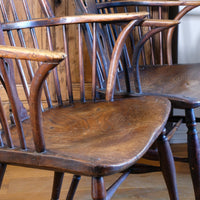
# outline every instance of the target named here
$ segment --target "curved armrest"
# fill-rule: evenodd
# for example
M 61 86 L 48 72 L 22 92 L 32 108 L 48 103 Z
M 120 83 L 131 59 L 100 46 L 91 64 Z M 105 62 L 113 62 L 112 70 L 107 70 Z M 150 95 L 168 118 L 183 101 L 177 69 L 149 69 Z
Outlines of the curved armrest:
M 40 99 L 41 99 L 42 87 L 43 83 L 45 80 L 50 71 L 57 66 L 57 63 L 43 63 L 37 71 L 31 83 L 30 92 L 30 96 L 29 100 L 30 104 L 30 116 L 32 127 L 33 136 L 36 150 L 38 152 L 44 152 L 45 150 L 45 145 L 42 127 L 42 115 Z
M 72 24 L 91 23 L 99 22 L 100 23 L 118 22 L 129 21 L 137 19 L 142 19 L 146 17 L 150 13 L 146 12 L 133 12 L 129 13 L 124 13 L 104 14 L 101 15 L 97 14 L 90 14 L 73 16 L 57 17 L 29 20 L 15 22 L 7 23 L 2 23 L 2 28 L 4 31 L 21 29 L 30 28 L 40 27 L 49 26 L 54 26 Z
M 112 7 L 116 7 L 133 6 L 161 6 L 165 7 L 172 6 L 198 6 L 200 5 L 200 1 L 171 1 L 173 0 L 167 1 L 162 1 L 154 0 L 156 1 L 148 0 L 141 1 L 135 0 L 114 0 L 116 1 L 108 2 L 104 2 L 96 3 L 97 9 L 103 9 Z
M 63 60 L 66 56 L 64 53 L 52 51 L 36 49 L 20 47 L 8 46 L 4 45 L 0 45 L 0 57 L 4 58 L 17 59 L 28 60 L 44 62 L 59 62 Z
M 121 7 L 136 6 L 145 6 L 152 7 L 150 6 L 163 7 L 183 6 L 185 7 L 180 11 L 177 14 L 174 19 L 177 20 L 181 20 L 182 17 L 190 11 L 198 6 L 200 6 L 200 1 L 181 1 L 183 0 L 177 1 L 168 0 L 170 1 L 164 1 L 154 0 L 156 1 L 148 0 L 141 1 L 137 0 L 117 0 L 113 1 L 96 3 L 97 10 L 98 9 L 105 9 Z M 175 28 L 174 27 L 170 29 L 169 28 L 167 35 L 167 59 L 169 64 L 172 64 L 172 39 Z
M 37 61 L 41 62 L 41 68 L 40 66 L 36 73 L 37 75 L 38 71 L 40 71 L 46 68 L 45 66 L 57 66 L 66 56 L 64 53 L 56 52 L 45 50 L 34 49 L 28 48 L 18 47 L 10 46 L 0 45 L 0 58 L 4 59 L 3 58 L 28 60 Z M 9 96 L 11 93 L 12 101 L 15 101 L 12 99 L 16 99 L 15 92 L 12 94 L 12 90 L 13 90 L 12 86 L 8 86 L 7 91 Z M 23 141 L 23 133 L 20 128 L 20 130 L 19 130 L 21 134 L 20 137 L 20 141 L 23 148 L 26 148 L 26 144 Z M 5 72 L 7 81 L 9 81 L 7 76 L 7 72 L 4 67 L 3 68 L 3 72 L 4 74 Z M 18 123 L 19 127 L 21 124 L 19 123 L 21 123 L 18 116 L 17 117 L 16 123 Z M 17 113 L 15 106 L 14 108 L 14 113 Z M 2 65 L 3 67 L 3 62 L 2 60 L 2 64 L 1 67 Z M 37 80 L 36 78 L 36 80 L 34 79 L 36 82 Z
M 167 27 L 165 28 L 169 27 L 168 28 L 179 24 L 181 22 L 178 20 L 170 20 L 154 19 L 145 19 L 142 23 L 141 25 L 143 26 L 158 27 Z
M 120 34 L 115 44 L 110 63 L 109 72 L 107 83 L 106 94 L 106 100 L 112 100 L 114 95 L 114 87 L 116 79 L 118 65 L 123 46 L 124 46 L 126 39 L 130 33 L 132 29 L 131 25 L 127 25 Z M 157 23 L 160 23 L 160 26 L 154 26 L 157 27 L 153 29 L 143 36 L 136 46 L 134 51 L 134 55 L 133 60 L 134 58 L 134 64 L 137 64 L 135 72 L 136 80 L 136 88 L 137 92 L 141 92 L 140 84 L 139 69 L 139 65 L 138 67 L 139 61 L 139 56 L 142 48 L 146 41 L 155 34 L 166 29 L 170 27 L 176 26 L 179 22 L 180 21 L 174 20 L 164 20 L 162 25 L 162 20 Z M 148 21 L 146 23 L 147 24 L 150 22 Z M 141 22 L 145 23 L 145 21 Z M 152 22 L 149 23 L 153 23 L 153 20 Z

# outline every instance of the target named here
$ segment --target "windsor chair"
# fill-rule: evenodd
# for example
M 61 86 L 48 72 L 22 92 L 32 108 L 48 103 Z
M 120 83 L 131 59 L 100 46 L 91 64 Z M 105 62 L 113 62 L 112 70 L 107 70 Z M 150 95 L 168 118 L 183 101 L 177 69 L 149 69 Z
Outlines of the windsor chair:
M 199 77 L 200 73 L 199 64 L 189 64 L 185 65 L 177 64 L 173 64 L 177 59 L 172 57 L 177 54 L 172 52 L 173 46 L 173 35 L 176 27 L 171 28 L 166 32 L 161 32 L 157 35 L 153 35 L 156 31 L 150 27 L 138 27 L 137 31 L 130 35 L 130 40 L 124 46 L 123 55 L 120 60 L 116 75 L 117 85 L 115 91 L 116 95 L 127 97 L 138 95 L 151 95 L 164 96 L 171 100 L 172 104 L 172 109 L 168 123 L 168 128 L 174 130 L 182 123 L 186 123 L 188 130 L 187 134 L 188 152 L 188 158 L 174 158 L 180 161 L 189 161 L 190 168 L 194 189 L 196 199 L 200 200 L 200 160 L 199 141 L 196 128 L 196 121 L 199 122 L 199 118 L 195 117 L 194 109 L 200 106 L 200 95 L 198 90 L 200 82 Z M 113 0 L 96 0 L 98 1 L 88 0 L 83 1 L 79 0 L 76 3 L 78 13 L 115 13 L 135 11 L 139 11 L 144 10 L 149 12 L 148 20 L 157 19 L 168 19 L 170 9 L 180 6 L 184 8 L 172 19 L 181 20 L 183 16 L 193 9 L 200 5 L 200 1 L 139 1 L 129 0 L 125 1 Z M 100 44 L 103 43 L 102 48 L 104 50 L 99 50 L 98 55 L 99 69 L 103 69 L 108 72 L 110 61 L 109 56 L 105 55 L 106 50 L 104 48 L 106 44 L 102 38 L 106 38 L 105 41 L 110 41 L 106 47 L 108 52 L 112 49 L 115 42 L 115 37 L 120 33 L 120 27 L 116 28 L 112 26 L 105 25 L 104 31 L 100 30 Z M 107 83 L 107 73 L 99 73 L 98 80 L 98 90 L 101 96 L 105 91 L 105 83 Z M 91 45 L 90 29 L 86 27 L 85 36 L 89 49 Z M 174 114 L 173 108 L 183 109 L 185 112 L 185 116 L 178 116 Z M 170 131 L 166 134 L 169 140 L 175 132 L 175 131 Z M 138 41 L 137 45 L 133 44 Z
M 170 199 L 178 199 L 178 194 L 176 184 L 175 172 L 171 165 L 169 168 L 167 163 L 170 161 L 165 162 L 165 157 L 162 162 L 163 162 L 161 169 L 165 179 L 170 197 Z M 109 41 L 109 37 L 106 41 L 103 36 L 100 39 L 99 37 L 102 33 L 102 31 L 100 31 L 100 26 L 97 25 L 96 30 L 97 28 L 97 44 L 98 42 L 97 49 L 97 69 L 96 74 L 98 74 L 98 78 L 99 78 L 99 74 L 104 73 L 108 74 L 108 70 L 107 70 L 103 68 L 99 68 L 99 59 L 101 55 L 102 54 L 98 54 L 98 51 L 104 49 L 104 55 L 110 55 L 111 57 L 111 53 L 113 49 L 113 45 L 108 54 L 107 50 L 109 49 L 104 48 L 107 46 L 107 41 Z M 172 26 L 176 25 L 179 21 L 161 20 L 146 20 L 142 22 L 144 27 L 145 26 L 155 26 L 161 29 L 165 29 Z M 90 43 L 90 45 L 87 45 L 87 49 L 91 45 L 90 51 L 91 59 L 93 53 L 92 46 L 93 48 L 92 41 L 93 41 L 92 34 L 91 26 L 87 24 L 82 25 L 81 27 L 83 31 L 85 36 L 89 31 L 89 37 L 86 37 Z M 53 189 L 53 194 L 59 195 L 60 188 L 62 184 L 63 175 L 65 174 L 61 173 L 55 177 L 55 185 Z M 160 170 L 160 168 L 154 168 L 156 167 L 151 165 L 151 166 L 144 165 L 142 166 L 138 166 L 138 169 L 133 172 L 136 173 L 140 173 L 156 171 Z M 43 9 L 46 16 L 47 17 L 55 17 L 53 12 L 48 1 L 43 1 Z M 146 155 L 145 154 L 145 158 L 152 159 L 152 158 L 157 160 L 159 159 L 158 152 L 156 152 L 156 156 L 152 156 L 152 152 L 154 155 L 155 149 L 153 152 L 152 149 L 148 151 L 148 156 Z M 97 79 L 93 79 L 92 81 L 93 89 L 94 89 L 97 81 L 101 82 Z M 94 99 L 98 98 L 97 97 L 96 95 L 97 91 L 95 93 L 93 90 L 92 97 Z M 106 61 L 109 64 L 106 60 L 106 59 L 102 57 L 102 62 Z M 105 80 L 104 85 L 106 88 L 106 82 Z M 101 39 L 103 40 L 103 44 L 101 44 Z M 79 3 L 75 0 L 75 4 Z M 104 24 L 101 24 L 102 27 L 104 27 Z M 110 61 L 110 57 L 108 56 L 109 60 L 107 61 Z M 158 32 L 159 30 L 154 29 Z M 120 33 L 122 29 L 121 27 L 120 31 Z M 113 23 L 112 26 L 114 26 Z
M 93 40 L 92 79 L 95 83 L 96 71 L 96 27 L 99 22 L 107 23 L 130 21 L 124 28 L 116 44 L 120 44 L 122 38 L 126 36 L 127 30 L 144 19 L 146 12 L 125 14 L 93 15 L 52 18 L 46 18 L 36 19 L 31 17 L 29 6 L 31 2 L 25 0 L 17 3 L 22 3 L 24 10 L 20 9 L 20 15 L 17 14 L 17 9 L 14 1 L 10 0 L 7 5 L 11 6 L 7 10 L 3 1 L 0 1 L 0 6 L 3 20 L 0 29 L 0 62 L 1 80 L 5 93 L 1 93 L 0 106 L 1 135 L 0 139 L 0 186 L 2 183 L 7 164 L 50 170 L 55 172 L 54 188 L 58 189 L 58 184 L 64 172 L 75 174 L 67 198 L 72 200 L 81 175 L 90 176 L 92 180 L 92 199 L 110 199 L 118 187 L 128 175 L 134 171 L 134 164 L 139 160 L 156 140 L 161 158 L 161 166 L 167 163 L 169 167 L 169 176 L 174 167 L 171 150 L 163 132 L 170 110 L 170 102 L 164 97 L 140 97 L 133 99 L 118 100 L 111 102 L 112 98 L 111 94 L 113 89 L 108 84 L 106 100 L 97 102 L 94 97 L 86 101 L 84 86 L 84 63 L 81 24 L 88 23 L 93 27 Z M 70 57 L 75 55 L 70 55 L 69 36 L 70 29 L 77 25 L 78 43 L 78 53 L 80 77 L 80 101 L 74 102 L 73 97 L 70 66 L 71 66 Z M 14 72 L 15 68 L 21 80 L 28 104 L 26 109 L 22 103 L 16 87 Z M 119 172 L 123 173 L 119 179 L 106 191 L 103 177 Z M 65 71 L 66 91 L 60 90 L 61 84 L 58 70 Z M 54 51 L 53 44 L 62 39 L 64 53 Z M 40 50 L 38 37 L 43 32 L 46 36 L 44 50 Z M 10 104 L 10 116 L 3 102 L 4 94 L 8 97 Z M 49 89 L 49 79 L 52 74 L 55 83 L 54 92 Z M 56 38 L 52 36 L 57 29 L 62 30 L 62 37 Z M 60 195 L 53 190 L 52 199 L 58 199 Z M 48 5 L 46 1 L 40 0 L 41 8 Z M 91 93 L 96 93 L 96 88 L 93 84 Z M 11 19 L 8 18 L 8 11 L 11 11 Z M 26 39 L 29 33 L 32 41 Z M 24 76 L 27 69 L 29 77 Z M 108 79 L 114 81 L 112 74 Z M 114 58 L 116 49 L 112 52 Z M 114 64 L 109 69 L 115 68 Z M 25 17 L 21 18 L 24 12 Z M 47 8 L 45 12 L 50 12 Z

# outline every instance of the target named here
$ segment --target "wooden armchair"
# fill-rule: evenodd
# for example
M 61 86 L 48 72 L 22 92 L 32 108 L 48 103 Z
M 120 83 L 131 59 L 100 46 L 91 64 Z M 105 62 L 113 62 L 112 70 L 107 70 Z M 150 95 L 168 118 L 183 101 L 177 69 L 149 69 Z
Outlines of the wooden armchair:
M 184 109 L 186 114 L 183 116 L 176 116 L 172 110 L 168 125 L 169 130 L 172 128 L 176 129 L 181 123 L 186 123 L 188 130 L 188 159 L 183 159 L 175 158 L 178 160 L 187 160 L 189 161 L 195 194 L 196 199 L 200 199 L 200 152 L 199 141 L 196 128 L 196 121 L 199 122 L 199 119 L 195 117 L 194 109 L 200 106 L 200 96 L 198 90 L 200 84 L 199 75 L 200 73 L 199 64 L 187 65 L 183 65 L 173 64 L 176 58 L 173 59 L 174 53 L 172 52 L 173 46 L 173 36 L 175 29 L 174 27 L 170 28 L 167 32 L 161 32 L 157 35 L 153 35 L 156 31 L 151 26 L 145 29 L 142 27 L 138 27 L 138 33 L 134 32 L 130 37 L 130 42 L 124 42 L 124 48 L 119 65 L 119 67 L 114 70 L 117 74 L 116 79 L 119 81 L 114 94 L 126 97 L 141 95 L 151 95 L 164 96 L 171 100 L 173 108 Z M 169 10 L 178 6 L 183 6 L 184 8 L 172 19 L 180 20 L 187 12 L 200 5 L 200 1 L 141 1 L 129 0 L 125 1 L 113 0 L 102 0 L 96 1 L 89 0 L 81 1 L 77 0 L 78 13 L 116 13 L 125 12 L 146 10 L 150 13 L 149 20 L 163 19 L 168 19 L 169 15 Z M 115 38 L 119 33 L 120 28 L 106 25 L 104 29 L 104 37 L 110 38 L 106 40 L 110 42 L 107 48 L 111 50 L 114 43 L 115 45 Z M 99 51 L 99 58 L 100 68 L 108 69 L 110 62 L 108 56 L 103 51 Z M 100 93 L 105 92 L 104 81 L 108 84 L 107 80 L 106 76 L 99 76 L 99 80 L 100 84 L 98 86 Z M 172 136 L 174 131 L 170 131 L 167 136 L 169 140 Z M 108 65 L 100 61 L 104 59 L 107 58 Z M 134 40 L 138 41 L 137 37 L 140 41 L 136 45 Z M 90 38 L 90 34 L 86 34 L 86 38 Z
M 107 85 L 107 90 L 106 100 L 95 101 L 96 88 L 94 83 L 91 90 L 93 98 L 86 101 L 84 75 L 83 38 L 81 24 L 89 23 L 92 28 L 93 39 L 92 80 L 96 83 L 96 67 L 97 33 L 96 28 L 98 23 L 109 23 L 129 21 L 128 25 L 124 27 L 115 45 L 120 44 L 128 29 L 134 29 L 135 25 L 141 22 L 148 13 L 144 12 L 127 14 L 93 15 L 50 18 L 32 19 L 27 0 L 21 1 L 24 8 L 18 16 L 14 0 L 9 0 L 9 10 L 12 14 L 10 20 L 3 1 L 0 1 L 0 5 L 3 19 L 0 28 L 0 65 L 2 88 L 0 103 L 0 119 L 1 123 L 0 152 L 0 183 L 2 183 L 7 164 L 50 170 L 55 172 L 54 188 L 51 199 L 58 199 L 60 182 L 64 172 L 75 174 L 66 199 L 72 199 L 81 176 L 91 176 L 92 198 L 98 200 L 110 199 L 118 187 L 128 175 L 134 171 L 134 165 L 146 152 L 156 140 L 161 158 L 161 167 L 166 163 L 170 168 L 164 172 L 170 176 L 175 172 L 172 156 L 168 142 L 162 133 L 170 111 L 170 102 L 164 97 L 142 97 L 113 101 L 111 84 Z M 70 57 L 75 55 L 71 55 L 68 34 L 73 26 L 77 26 L 78 42 L 78 54 L 76 59 L 79 59 L 80 83 L 80 101 L 73 101 L 71 64 Z M 24 107 L 17 90 L 14 76 L 14 72 L 19 75 L 28 104 Z M 119 172 L 123 174 L 109 189 L 105 190 L 104 177 Z M 40 50 L 37 36 L 44 32 L 43 38 L 46 42 L 46 50 Z M 62 39 L 63 53 L 54 51 L 53 44 Z M 12 111 L 10 117 L 2 99 L 6 94 Z M 63 34 L 58 38 L 52 38 L 52 32 L 58 29 Z M 40 0 L 41 8 L 49 8 L 46 1 Z M 107 77 L 109 82 L 115 82 L 113 74 Z M 109 67 L 111 71 L 116 67 L 114 63 Z M 115 48 L 113 52 L 113 58 L 117 56 Z M 24 76 L 27 69 L 29 77 Z M 26 39 L 29 34 L 32 41 Z M 62 84 L 62 79 L 66 80 L 64 86 Z M 61 70 L 62 77 L 57 73 Z M 46 14 L 51 10 L 45 9 Z M 24 18 L 20 18 L 24 12 Z M 55 86 L 48 84 L 53 82 Z M 179 199 L 176 195 L 173 199 Z M 66 90 L 61 90 L 63 86 Z

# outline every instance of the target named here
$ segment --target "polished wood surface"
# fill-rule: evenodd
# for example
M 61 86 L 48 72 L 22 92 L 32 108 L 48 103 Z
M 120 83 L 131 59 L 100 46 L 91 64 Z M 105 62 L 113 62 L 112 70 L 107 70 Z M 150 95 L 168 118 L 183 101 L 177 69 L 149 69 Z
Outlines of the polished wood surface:
M 21 29 L 30 28 L 40 27 L 44 26 L 44 23 L 47 26 L 59 25 L 78 24 L 86 22 L 88 23 L 97 22 L 95 23 L 102 22 L 114 22 L 119 21 L 124 22 L 132 20 L 135 18 L 144 17 L 144 15 L 148 15 L 148 12 L 141 12 L 138 14 L 134 12 L 130 13 L 125 13 L 119 14 L 121 13 L 111 14 L 104 14 L 103 17 L 98 15 L 93 14 L 89 15 L 82 15 L 58 17 L 59 18 L 54 17 L 53 19 L 46 19 L 48 18 L 42 19 L 38 19 L 26 21 L 12 22 L 4 24 L 2 24 L 2 28 L 4 31 Z M 172 23 L 174 22 L 169 20 L 165 22 Z M 155 20 L 154 24 L 156 22 Z
M 158 66 L 145 66 L 141 67 L 140 71 L 141 85 L 144 93 L 151 95 L 162 95 L 170 99 L 173 104 L 178 108 L 194 108 L 199 106 L 200 98 L 200 94 L 198 90 L 199 84 L 198 79 L 200 75 L 199 64 L 193 64 L 191 65 L 184 64 L 180 65 L 168 65 L 162 66 L 156 65 Z M 120 95 L 124 92 L 124 96 L 126 92 L 124 82 L 122 77 L 124 75 L 119 73 L 119 78 L 120 76 L 121 81 L 122 90 Z M 129 71 L 130 75 L 130 79 L 133 80 L 133 72 L 131 68 Z M 134 85 L 133 81 L 130 85 Z M 135 96 L 134 92 L 132 95 Z M 176 85 L 176 87 L 173 86 Z
M 54 52 L 46 50 L 32 49 L 34 48 L 30 49 L 21 47 L 13 47 L 4 45 L 0 45 L 0 57 L 4 58 L 15 59 L 30 60 L 34 61 L 49 62 L 59 62 L 65 58 L 66 57 L 65 53 L 59 52 Z
M 0 191 L 1 200 L 45 200 L 49 200 L 52 186 L 53 177 L 53 173 L 49 171 L 43 170 L 39 170 L 28 168 L 19 167 L 13 166 L 8 166 L 4 179 L 2 187 Z M 136 200 L 169 200 L 167 190 L 161 174 L 160 172 L 153 172 L 155 173 L 139 174 L 133 174 L 129 176 L 126 180 L 119 188 L 116 193 L 113 197 L 113 200 L 129 200 L 127 199 Z M 194 196 L 193 191 L 188 164 L 186 163 L 182 163 L 176 162 L 178 190 L 179 190 L 180 200 L 194 200 Z M 88 200 L 92 198 L 90 196 L 91 187 L 90 183 L 91 179 L 87 177 L 82 177 L 74 199 Z M 61 193 L 60 200 L 65 200 L 66 198 L 67 190 L 70 184 L 73 175 L 65 174 Z M 175 155 L 184 157 L 188 155 L 186 151 L 187 145 L 185 144 L 176 144 L 172 145 L 172 149 Z M 120 176 L 120 174 L 116 174 L 105 178 L 105 183 L 109 185 L 113 180 Z M 151 164 L 157 165 L 157 162 L 151 162 Z M 144 161 L 149 164 L 149 161 Z
M 133 100 L 127 99 L 122 102 L 118 101 L 110 103 L 94 103 L 76 104 L 70 107 L 53 109 L 43 113 L 43 131 L 45 138 L 47 156 L 46 154 L 37 155 L 37 159 L 34 163 L 32 152 L 34 149 L 31 130 L 30 119 L 23 122 L 24 133 L 29 151 L 27 152 L 10 151 L 0 152 L 1 161 L 15 164 L 32 165 L 37 165 L 38 160 L 40 160 L 40 168 L 45 167 L 60 171 L 67 171 L 78 174 L 96 176 L 110 174 L 126 168 L 130 166 L 148 150 L 154 140 L 159 136 L 154 133 L 159 134 L 162 130 L 163 126 L 159 126 L 166 120 L 166 112 L 170 112 L 164 106 L 169 107 L 165 99 L 158 99 L 151 97 L 144 97 Z M 15 147 L 20 147 L 17 133 L 17 129 L 13 127 L 11 130 L 12 140 Z M 141 128 L 141 120 L 146 125 Z M 52 161 L 56 155 L 56 164 Z M 72 165 L 68 159 L 74 160 Z M 143 133 L 138 135 L 139 130 Z M 125 152 L 121 150 L 128 148 Z M 155 109 L 158 104 L 159 108 Z M 96 170 L 92 170 L 95 166 Z M 116 153 L 118 158 L 116 160 Z
M 145 94 L 146 93 L 151 93 L 162 94 L 170 99 L 176 107 L 185 108 L 192 108 L 199 107 L 200 103 L 200 94 L 198 88 L 199 88 L 199 84 L 198 80 L 200 75 L 199 64 L 194 64 L 192 65 L 174 65 L 162 67 L 150 67 L 146 70 L 148 71 L 141 72 L 142 87 Z M 176 85 L 176 87 L 173 86 Z

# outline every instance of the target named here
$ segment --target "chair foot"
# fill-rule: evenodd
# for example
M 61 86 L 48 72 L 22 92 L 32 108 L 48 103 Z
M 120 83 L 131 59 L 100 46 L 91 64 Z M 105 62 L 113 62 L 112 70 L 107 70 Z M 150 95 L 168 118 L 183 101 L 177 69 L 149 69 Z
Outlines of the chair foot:
M 74 175 L 71 183 L 70 188 L 68 192 L 68 194 L 66 200 L 73 200 L 73 198 L 75 194 L 77 187 L 81 178 L 81 176 Z
M 64 175 L 64 173 L 62 172 L 54 172 L 54 180 L 52 192 L 51 200 L 59 200 L 60 192 L 61 188 Z
M 106 191 L 104 183 L 104 181 L 103 177 L 92 177 L 92 199 L 95 200 L 106 200 Z
M 160 159 L 160 164 L 161 170 L 165 180 L 168 190 L 170 198 L 170 200 L 177 200 L 179 199 L 178 194 L 176 179 L 176 173 L 174 161 L 172 152 L 167 137 L 166 137 L 163 132 L 159 137 L 157 141 L 158 150 Z
M 186 109 L 186 123 L 188 130 L 187 134 L 188 142 L 188 157 L 190 168 L 194 190 L 196 200 L 200 200 L 200 150 L 199 141 L 196 128 L 196 120 L 195 116 L 194 111 L 193 109 Z
M 0 164 L 0 189 L 3 181 L 3 179 L 4 175 L 6 170 L 7 164 Z

